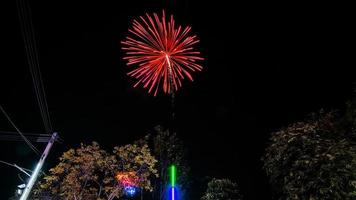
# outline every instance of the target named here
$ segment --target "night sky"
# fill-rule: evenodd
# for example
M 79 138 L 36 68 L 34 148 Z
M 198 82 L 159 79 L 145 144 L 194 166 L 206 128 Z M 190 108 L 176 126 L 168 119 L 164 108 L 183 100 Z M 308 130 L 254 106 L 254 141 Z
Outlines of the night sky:
M 200 196 L 208 177 L 227 177 L 237 181 L 246 199 L 271 199 L 267 178 L 262 171 L 260 159 L 267 144 L 270 133 L 292 122 L 303 119 L 311 112 L 315 112 L 322 108 L 343 110 L 345 102 L 351 98 L 355 76 L 352 72 L 355 65 L 351 59 L 353 46 L 350 41 L 353 26 L 350 22 L 351 16 L 346 5 L 304 4 L 250 4 L 224 0 L 216 1 L 196 0 L 88 1 L 30 1 L 40 60 L 40 65 L 53 127 L 65 142 L 54 146 L 45 168 L 53 166 L 62 152 L 83 142 L 98 141 L 108 152 L 113 146 L 130 143 L 153 131 L 156 125 L 168 126 L 170 113 L 170 102 L 168 97 L 161 94 L 154 98 L 141 88 L 132 88 L 134 80 L 126 76 L 128 69 L 122 59 L 123 53 L 119 42 L 126 36 L 131 20 L 145 13 L 160 12 L 165 8 L 169 14 L 173 13 L 178 24 L 190 25 L 201 40 L 198 47 L 205 59 L 203 72 L 194 74 L 195 82 L 184 82 L 184 86 L 176 95 L 176 114 L 175 129 L 188 148 L 195 194 Z M 0 103 L 23 132 L 43 133 L 44 129 L 37 102 L 25 53 L 15 1 L 1 4 L 1 39 L 2 58 L 0 62 Z M 0 141 L 0 160 L 12 162 L 27 168 L 33 168 L 38 159 L 24 143 Z M 5 199 L 13 194 L 15 186 L 21 183 L 14 168 L 0 165 L 0 199 Z M 0 131 L 14 131 L 4 116 L 0 115 Z M 43 151 L 45 144 L 35 144 Z

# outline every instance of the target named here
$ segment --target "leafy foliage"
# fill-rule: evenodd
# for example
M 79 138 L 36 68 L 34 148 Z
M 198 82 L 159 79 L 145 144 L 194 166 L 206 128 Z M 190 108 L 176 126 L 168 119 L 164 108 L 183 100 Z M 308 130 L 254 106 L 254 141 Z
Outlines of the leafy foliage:
M 120 147 L 114 147 L 114 153 L 117 158 L 118 165 L 116 167 L 118 171 L 129 171 L 127 172 L 133 171 L 137 173 L 139 178 L 139 183 L 138 181 L 140 187 L 150 191 L 154 190 L 150 182 L 151 176 L 158 177 L 156 166 L 157 160 L 152 155 L 147 143 L 143 143 L 143 145 L 133 144 L 135 145 L 127 145 Z
M 334 113 L 327 113 L 321 112 L 318 114 L 314 114 L 312 118 L 304 122 L 297 122 L 272 134 L 271 141 L 263 158 L 265 171 L 269 177 L 276 195 L 281 199 L 295 200 L 298 199 L 307 199 L 311 200 L 318 199 L 356 199 L 356 145 L 347 136 L 347 131 L 345 131 Z
M 157 172 L 155 168 L 156 160 L 151 154 L 147 144 L 139 144 L 127 145 L 120 147 L 115 147 L 112 155 L 101 149 L 98 143 L 94 142 L 90 145 L 81 144 L 80 148 L 76 149 L 70 149 L 61 156 L 59 164 L 53 168 L 49 170 L 50 174 L 44 177 L 42 181 L 38 184 L 36 189 L 33 194 L 33 199 L 42 199 L 39 197 L 48 194 L 52 199 L 85 200 L 97 199 L 96 200 L 121 198 L 124 194 L 123 187 L 115 178 L 117 173 L 126 171 L 133 172 L 139 176 L 138 186 L 147 190 L 153 190 L 149 178 L 152 176 L 157 176 Z
M 45 192 L 56 198 L 75 199 L 99 199 L 105 191 L 110 192 L 106 185 L 102 184 L 104 175 L 106 173 L 107 165 L 113 162 L 108 156 L 107 152 L 101 149 L 97 143 L 94 142 L 90 145 L 82 145 L 77 150 L 71 149 L 64 153 L 60 158 L 60 163 L 49 171 L 50 175 L 43 177 L 44 180 L 35 191 L 35 195 Z
M 206 191 L 204 195 L 201 199 L 202 200 L 240 200 L 243 198 L 242 197 L 239 192 L 237 184 L 233 182 L 228 179 L 217 179 L 213 178 L 208 184 L 207 190 Z
M 346 110 L 345 114 L 341 120 L 341 124 L 343 128 L 344 133 L 348 136 L 351 140 L 356 141 L 356 87 L 355 90 L 355 99 L 352 101 L 347 103 L 346 106 Z

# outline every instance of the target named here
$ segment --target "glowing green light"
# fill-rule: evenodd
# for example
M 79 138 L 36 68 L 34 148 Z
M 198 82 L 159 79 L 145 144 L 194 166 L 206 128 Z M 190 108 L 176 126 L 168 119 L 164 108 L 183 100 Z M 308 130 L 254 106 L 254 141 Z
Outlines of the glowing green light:
M 176 174 L 177 172 L 175 164 L 174 166 L 173 164 L 170 168 L 170 177 L 171 187 L 175 187 L 176 181 Z

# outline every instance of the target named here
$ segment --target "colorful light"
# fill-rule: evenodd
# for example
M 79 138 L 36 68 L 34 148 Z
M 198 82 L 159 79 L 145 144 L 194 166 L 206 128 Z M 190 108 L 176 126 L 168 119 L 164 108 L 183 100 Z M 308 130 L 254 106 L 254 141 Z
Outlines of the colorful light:
M 170 184 L 170 193 L 169 197 L 171 200 L 175 200 L 176 198 L 176 181 L 177 169 L 175 165 L 171 165 L 169 168 Z
M 119 183 L 123 186 L 125 193 L 129 196 L 134 196 L 136 192 L 137 188 L 138 180 L 138 178 L 135 172 L 119 172 L 116 174 L 116 178 Z
M 184 28 L 181 26 L 176 27 L 172 14 L 167 20 L 163 10 L 161 20 L 155 12 L 152 17 L 146 13 L 146 17 L 140 16 L 139 20 L 133 20 L 133 26 L 128 31 L 133 35 L 128 37 L 120 43 L 123 45 L 122 49 L 127 53 L 123 59 L 127 61 L 127 65 L 132 65 L 136 67 L 127 74 L 130 76 L 138 79 L 134 87 L 140 84 L 150 92 L 154 91 L 154 96 L 156 96 L 159 87 L 163 88 L 164 93 L 171 93 L 179 89 L 182 85 L 182 80 L 186 78 L 193 81 L 191 72 L 201 71 L 203 67 L 195 62 L 203 59 L 198 51 L 194 50 L 193 46 L 199 42 L 195 35 L 190 35 L 191 27 L 188 26 Z
M 171 189 L 171 199 L 174 200 L 175 200 L 175 189 L 173 186 Z
M 171 186 L 174 187 L 175 187 L 176 181 L 176 172 L 177 174 L 176 170 L 176 166 L 172 165 L 170 168 L 170 178 Z
M 136 193 L 136 187 L 132 186 L 126 186 L 124 189 L 126 194 L 129 196 L 134 196 Z

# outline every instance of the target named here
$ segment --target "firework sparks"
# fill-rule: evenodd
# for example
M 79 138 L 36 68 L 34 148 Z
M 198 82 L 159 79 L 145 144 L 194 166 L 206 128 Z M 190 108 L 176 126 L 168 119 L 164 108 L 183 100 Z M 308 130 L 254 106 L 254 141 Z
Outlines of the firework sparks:
M 182 80 L 187 78 L 193 82 L 192 72 L 201 71 L 203 67 L 195 61 L 203 60 L 199 51 L 194 50 L 193 46 L 199 42 L 195 35 L 190 35 L 191 27 L 188 26 L 184 28 L 181 26 L 176 27 L 172 14 L 169 20 L 166 19 L 165 13 L 163 10 L 161 20 L 155 12 L 152 17 L 146 13 L 146 18 L 142 16 L 137 20 L 133 20 L 133 26 L 128 30 L 133 36 L 127 36 L 125 40 L 121 42 L 123 46 L 122 49 L 127 53 L 123 59 L 127 61 L 127 65 L 135 67 L 127 74 L 138 80 L 134 86 L 135 87 L 141 84 L 145 88 L 147 88 L 149 93 L 154 92 L 154 96 L 156 96 L 159 88 L 162 87 L 164 93 L 171 93 L 178 90 L 182 85 Z

